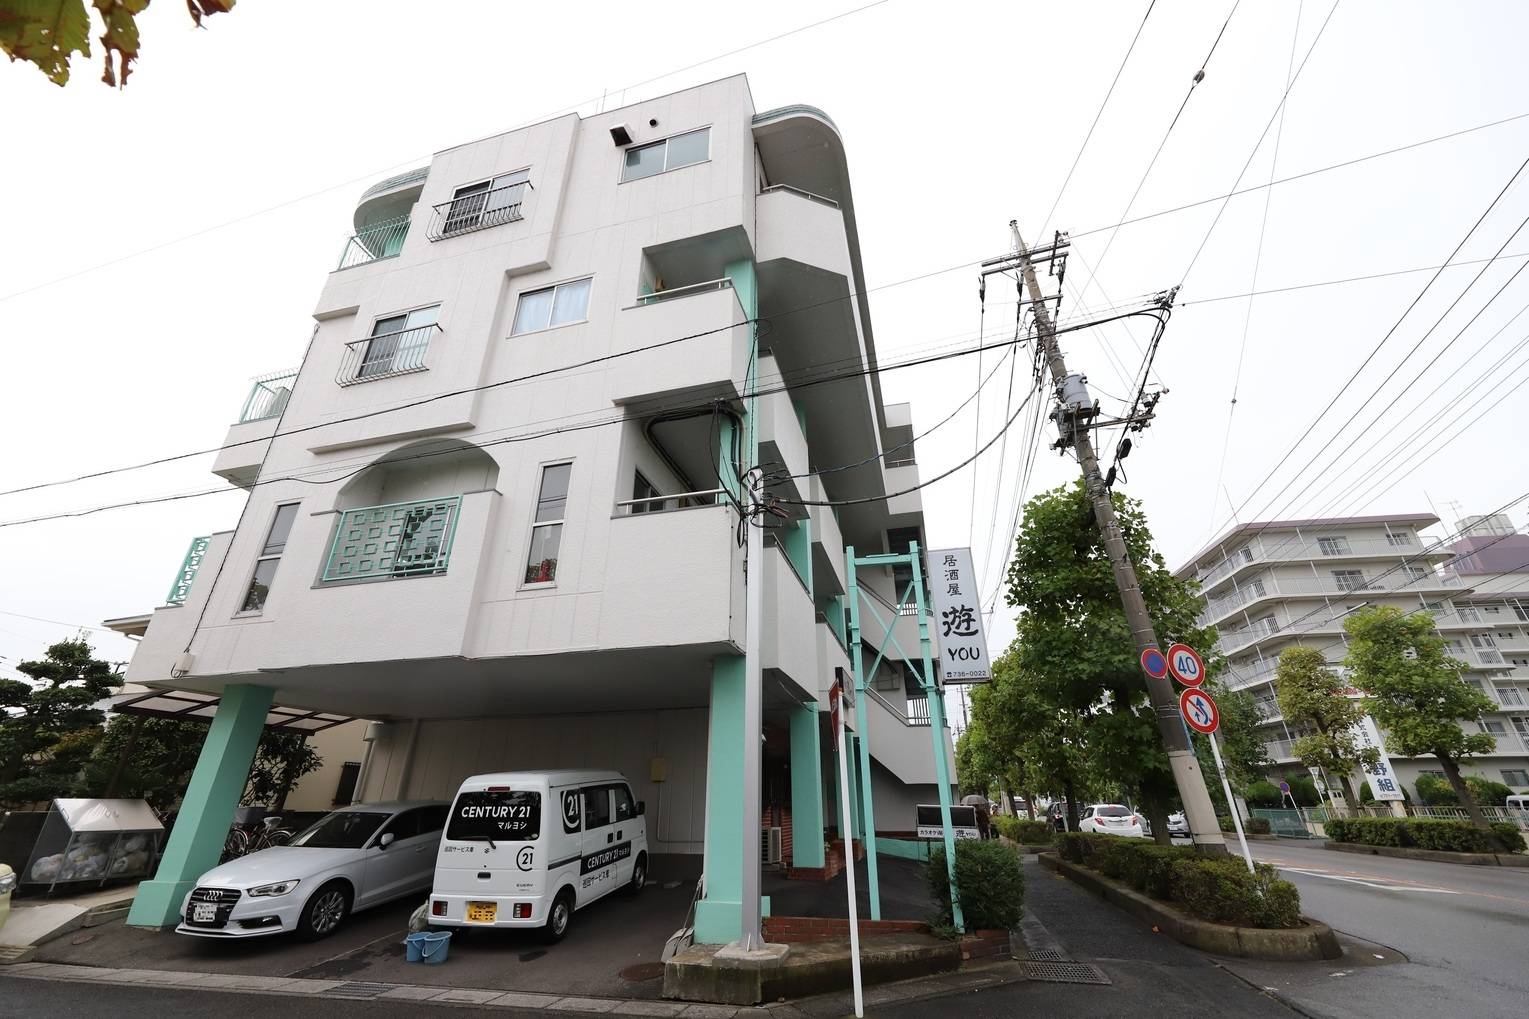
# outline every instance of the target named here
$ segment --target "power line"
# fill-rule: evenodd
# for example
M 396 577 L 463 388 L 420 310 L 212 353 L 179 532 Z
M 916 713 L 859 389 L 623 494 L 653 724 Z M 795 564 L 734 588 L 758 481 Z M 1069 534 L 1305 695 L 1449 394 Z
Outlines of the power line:
M 8 610 L 0 609 L 0 614 L 17 618 L 75 629 L 85 629 L 103 632 L 113 632 L 106 628 L 87 624 L 63 621 L 28 615 Z
M 1382 279 L 1443 269 L 1459 268 L 1495 262 L 1529 257 L 1529 251 L 1509 254 L 1501 254 L 1479 259 L 1459 260 L 1441 265 L 1433 265 L 1296 284 L 1286 286 L 1253 290 L 1246 292 L 1203 298 L 1180 302 L 1178 307 L 1184 307 L 1331 286 Z

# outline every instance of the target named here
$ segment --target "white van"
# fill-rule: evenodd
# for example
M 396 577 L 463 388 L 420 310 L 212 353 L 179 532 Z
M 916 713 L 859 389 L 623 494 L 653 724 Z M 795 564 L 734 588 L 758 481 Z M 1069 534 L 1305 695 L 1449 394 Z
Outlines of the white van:
M 462 784 L 452 805 L 438 853 L 428 919 L 435 926 L 541 928 L 550 942 L 565 937 L 574 911 L 619 888 L 638 893 L 645 884 L 648 866 L 644 803 L 633 799 L 628 781 L 617 771 L 567 771 L 502 773 L 470 777 Z

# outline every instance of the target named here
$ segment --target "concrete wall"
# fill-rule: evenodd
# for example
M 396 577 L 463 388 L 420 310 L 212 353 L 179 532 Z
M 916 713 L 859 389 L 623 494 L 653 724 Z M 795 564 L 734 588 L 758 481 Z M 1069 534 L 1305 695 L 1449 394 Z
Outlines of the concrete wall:
M 327 811 L 332 807 L 342 767 L 347 762 L 362 763 L 366 746 L 362 738 L 369 723 L 364 720 L 358 720 L 324 730 L 309 737 L 309 744 L 324 760 L 319 769 L 303 777 L 289 794 L 286 803 L 287 809 L 295 811 Z

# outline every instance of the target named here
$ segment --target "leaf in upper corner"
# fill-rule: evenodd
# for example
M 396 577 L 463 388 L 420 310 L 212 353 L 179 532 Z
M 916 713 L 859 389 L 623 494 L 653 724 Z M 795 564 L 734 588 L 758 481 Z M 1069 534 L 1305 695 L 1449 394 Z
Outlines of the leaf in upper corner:
M 214 14 L 229 12 L 235 4 L 237 0 L 186 0 L 188 10 L 197 27 L 203 27 L 202 22 L 203 17 L 209 17 Z
M 103 20 L 104 32 L 100 39 L 105 49 L 102 81 L 110 86 L 124 86 L 132 70 L 131 64 L 138 56 L 140 41 L 136 17 L 146 9 L 151 0 L 93 0 L 93 4 Z M 114 51 L 117 55 L 114 63 Z
M 14 61 L 19 59 L 33 63 L 56 84 L 62 86 L 68 81 L 70 57 L 76 52 L 89 56 L 89 19 L 83 0 L 0 0 L 0 48 Z

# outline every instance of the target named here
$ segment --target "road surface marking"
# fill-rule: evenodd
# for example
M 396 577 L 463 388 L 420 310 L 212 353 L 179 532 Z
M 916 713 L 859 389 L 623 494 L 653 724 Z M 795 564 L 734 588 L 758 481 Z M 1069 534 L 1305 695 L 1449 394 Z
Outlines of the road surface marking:
M 1385 879 L 1367 880 L 1363 878 L 1313 869 L 1293 867 L 1281 867 L 1281 870 L 1384 890 L 1417 892 L 1443 894 L 1461 894 L 1460 891 L 1436 887 L 1406 883 L 1380 883 Z

